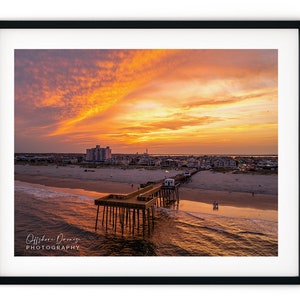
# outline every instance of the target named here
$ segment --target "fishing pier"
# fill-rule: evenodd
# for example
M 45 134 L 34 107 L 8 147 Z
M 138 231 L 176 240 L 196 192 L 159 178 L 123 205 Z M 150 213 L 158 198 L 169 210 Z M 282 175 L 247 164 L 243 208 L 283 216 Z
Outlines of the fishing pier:
M 172 188 L 161 185 L 154 186 L 152 185 L 147 186 L 132 193 L 124 195 L 120 194 L 110 194 L 95 200 L 95 205 L 97 205 L 97 210 L 95 228 L 97 230 L 99 221 L 100 221 L 107 232 L 109 228 L 115 231 L 120 230 L 123 236 L 125 230 L 132 234 L 142 232 L 144 236 L 147 230 L 149 235 L 154 226 L 155 211 L 155 207 L 160 207 L 158 206 L 166 207 L 171 204 L 179 201 L 179 183 Z M 100 216 L 102 220 L 98 220 Z
M 156 207 L 170 207 L 172 204 L 178 207 L 179 201 L 179 188 L 181 183 L 187 180 L 187 176 L 181 175 L 174 178 L 168 178 L 157 183 L 148 185 L 133 192 L 128 194 L 109 194 L 94 201 L 94 203 L 97 207 L 95 226 L 95 231 L 97 231 L 100 222 L 105 231 L 111 230 L 115 232 L 119 231 L 123 235 L 125 231 L 131 235 L 142 233 L 144 237 L 146 233 L 150 234 L 154 227 L 155 213 Z
M 171 204 L 179 202 L 179 184 L 177 184 L 173 187 L 166 187 L 162 185 L 158 185 L 156 186 L 150 185 L 127 195 L 111 194 L 95 200 L 95 204 L 97 207 L 95 230 L 97 230 L 99 221 L 100 221 L 107 232 L 110 229 L 116 232 L 120 230 L 123 236 L 125 230 L 133 235 L 142 232 L 144 237 L 146 232 L 150 233 L 154 226 L 155 211 L 155 207 L 160 207 L 158 206 L 166 207 Z M 103 220 L 99 220 L 100 217 Z

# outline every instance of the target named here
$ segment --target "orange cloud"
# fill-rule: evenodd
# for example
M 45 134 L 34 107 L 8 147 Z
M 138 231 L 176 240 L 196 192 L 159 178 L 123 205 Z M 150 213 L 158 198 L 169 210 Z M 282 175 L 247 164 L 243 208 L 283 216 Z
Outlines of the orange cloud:
M 44 140 L 55 141 L 60 148 L 64 143 L 78 149 L 102 142 L 128 151 L 128 145 L 134 146 L 149 143 L 156 149 L 170 148 L 181 149 L 180 142 L 184 141 L 191 151 L 201 144 L 218 146 L 220 150 L 222 143 L 237 148 L 243 142 L 251 143 L 243 137 L 250 133 L 253 144 L 259 149 L 263 149 L 259 143 L 268 143 L 260 136 L 271 137 L 268 142 L 276 151 L 277 127 L 277 50 L 162 50 L 16 50 L 15 57 L 16 140 L 34 135 L 37 146 L 40 135 Z

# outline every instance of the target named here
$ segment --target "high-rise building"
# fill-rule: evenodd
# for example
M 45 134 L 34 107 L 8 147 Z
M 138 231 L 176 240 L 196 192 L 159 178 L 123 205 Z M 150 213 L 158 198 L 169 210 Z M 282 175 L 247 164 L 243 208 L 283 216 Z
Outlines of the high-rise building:
M 105 148 L 101 148 L 100 145 L 96 145 L 96 148 L 94 148 L 86 149 L 86 161 L 99 162 L 103 162 L 107 160 L 112 158 L 111 151 L 110 147 L 108 146 Z

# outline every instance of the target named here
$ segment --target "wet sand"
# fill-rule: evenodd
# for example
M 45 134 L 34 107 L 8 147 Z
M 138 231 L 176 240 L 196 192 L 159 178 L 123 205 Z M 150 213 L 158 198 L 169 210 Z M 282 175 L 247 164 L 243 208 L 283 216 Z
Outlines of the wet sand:
M 131 183 L 119 182 L 115 182 L 100 180 L 93 180 L 73 178 L 52 177 L 36 175 L 20 174 L 15 174 L 15 180 L 31 183 L 39 184 L 47 186 L 58 187 L 62 188 L 83 189 L 89 191 L 93 191 L 101 193 L 128 193 L 138 188 L 140 185 L 136 183 L 131 186 Z
M 194 212 L 192 213 L 198 212 L 211 215 L 218 216 L 225 216 L 233 218 L 237 218 L 254 219 L 259 220 L 259 219 L 277 222 L 278 216 L 277 210 L 269 209 L 262 209 L 250 207 L 242 207 L 234 205 L 234 206 L 226 204 L 228 203 L 219 205 L 219 210 L 213 210 L 212 204 L 201 202 L 192 201 L 186 200 L 180 200 L 179 207 L 180 210 Z
M 193 176 L 191 182 L 182 184 L 180 188 L 180 199 L 195 201 L 205 203 L 211 205 L 214 201 L 218 202 L 220 206 L 228 206 L 235 207 L 277 211 L 278 207 L 277 184 L 277 175 L 260 175 L 216 173 L 208 171 L 204 171 L 198 173 Z M 183 171 L 171 170 L 167 172 L 164 170 L 155 170 L 133 169 L 124 170 L 115 168 L 107 168 L 95 169 L 94 172 L 85 172 L 83 168 L 75 167 L 36 166 L 22 165 L 15 165 L 15 180 L 55 187 L 81 189 L 103 193 L 129 193 L 138 188 L 140 184 L 149 181 L 162 179 L 168 176 L 173 176 Z

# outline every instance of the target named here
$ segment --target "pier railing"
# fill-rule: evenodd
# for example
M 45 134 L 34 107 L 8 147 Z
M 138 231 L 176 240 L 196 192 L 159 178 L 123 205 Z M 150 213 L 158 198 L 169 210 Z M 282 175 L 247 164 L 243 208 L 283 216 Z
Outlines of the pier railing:
M 169 185 L 165 185 L 163 180 L 159 183 L 155 185 L 148 185 L 133 192 L 128 194 L 110 194 L 95 200 L 95 205 L 97 205 L 97 209 L 95 227 L 96 232 L 98 228 L 99 218 L 102 218 L 101 223 L 106 232 L 110 230 L 117 232 L 121 231 L 122 236 L 125 232 L 131 234 L 142 233 L 144 237 L 147 231 L 150 234 L 154 227 L 155 219 L 155 209 L 158 207 L 170 207 L 172 204 L 178 207 L 179 201 L 179 190 L 180 184 L 189 181 L 191 176 L 195 174 L 194 172 L 188 176 L 180 174 L 174 177 L 173 184 Z
M 120 231 L 122 235 L 126 232 L 131 234 L 138 233 L 142 233 L 144 237 L 147 231 L 149 235 L 154 228 L 155 212 L 155 208 L 161 206 L 166 207 L 172 203 L 179 201 L 179 183 L 173 187 L 166 187 L 162 185 L 154 186 L 148 186 L 126 195 L 110 194 L 95 200 L 95 205 L 97 205 L 97 212 L 96 217 L 95 230 L 98 229 L 99 218 L 102 218 L 101 223 L 106 232 L 110 230 L 115 232 Z

